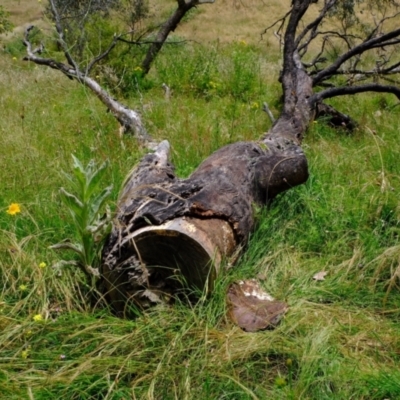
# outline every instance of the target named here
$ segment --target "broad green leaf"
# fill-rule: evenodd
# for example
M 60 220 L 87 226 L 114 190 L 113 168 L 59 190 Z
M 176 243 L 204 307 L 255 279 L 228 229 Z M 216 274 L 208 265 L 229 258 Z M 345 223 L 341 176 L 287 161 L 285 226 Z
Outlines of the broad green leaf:
M 79 190 L 80 197 L 83 197 L 84 191 L 85 193 L 86 181 L 87 181 L 86 176 L 86 171 L 85 169 L 79 160 L 72 153 L 73 163 L 73 172 L 75 179 L 75 186 L 80 189 Z
M 65 250 L 71 250 L 78 254 L 78 255 L 82 257 L 84 256 L 83 247 L 81 244 L 77 243 L 73 243 L 67 240 L 51 246 L 50 247 L 51 249 L 58 250 L 62 249 Z
M 63 201 L 65 202 L 67 206 L 71 208 L 75 214 L 81 214 L 84 207 L 84 204 L 74 195 L 68 192 L 62 187 L 60 189 L 60 193 Z
M 113 187 L 113 185 L 110 185 L 101 192 L 91 200 L 91 204 L 90 205 L 91 209 L 90 214 L 90 222 L 94 221 L 97 215 L 107 199 L 110 195 Z
M 87 177 L 85 193 L 85 200 L 88 200 L 97 189 L 98 189 L 100 180 L 101 180 L 109 164 L 108 160 L 101 165 L 101 166 L 96 169 L 88 176 Z

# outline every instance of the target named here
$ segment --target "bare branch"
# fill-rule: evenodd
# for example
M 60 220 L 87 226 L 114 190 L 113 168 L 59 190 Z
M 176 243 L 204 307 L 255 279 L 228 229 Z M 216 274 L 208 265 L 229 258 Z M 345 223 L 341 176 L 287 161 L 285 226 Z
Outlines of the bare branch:
M 36 48 L 37 49 L 32 49 L 32 45 L 29 39 L 30 32 L 35 28 L 32 24 L 31 26 L 27 27 L 24 34 L 24 38 L 23 43 L 27 49 L 28 55 L 23 58 L 24 61 L 31 61 L 39 65 L 45 65 L 53 69 L 59 70 L 71 79 L 74 78 L 78 78 L 75 70 L 73 67 L 57 61 L 53 59 L 39 57 L 35 54 L 41 54 L 44 48 L 43 44 Z
M 353 86 L 344 86 L 326 89 L 313 95 L 310 100 L 311 105 L 324 99 L 345 95 L 352 95 L 365 92 L 369 92 L 392 93 L 400 100 L 400 88 L 392 85 L 385 85 L 374 83 L 361 85 Z
M 314 86 L 318 84 L 322 81 L 329 78 L 339 69 L 341 65 L 348 60 L 353 57 L 361 54 L 373 48 L 379 47 L 383 46 L 393 39 L 397 38 L 400 34 L 400 29 L 396 29 L 386 34 L 371 39 L 367 39 L 360 44 L 352 48 L 341 56 L 336 59 L 332 64 L 323 70 L 318 72 L 313 79 L 313 84 Z
M 289 10 L 284 16 L 276 21 L 271 25 L 266 28 L 265 28 L 263 32 L 261 32 L 261 40 L 262 40 L 264 35 L 272 28 L 276 25 L 280 23 L 279 27 L 277 31 L 274 31 L 274 35 L 278 37 L 280 41 L 280 45 L 282 40 L 281 37 L 280 32 L 281 32 L 286 22 L 287 17 L 291 14 L 292 10 Z
M 200 4 L 212 3 L 216 0 L 191 0 L 187 2 L 184 0 L 178 0 L 178 7 L 170 17 L 164 24 L 162 24 L 158 32 L 154 41 L 149 48 L 145 57 L 141 65 L 142 70 L 146 75 L 149 71 L 152 63 L 157 55 L 161 49 L 167 38 L 170 33 L 175 30 L 179 23 L 189 10 Z
M 114 35 L 114 37 L 109 47 L 102 53 L 90 61 L 90 62 L 86 68 L 85 73 L 85 75 L 88 75 L 96 63 L 97 63 L 108 56 L 111 51 L 113 50 L 116 45 L 118 41 L 120 36 Z
M 357 127 L 357 123 L 348 115 L 340 112 L 330 105 L 323 103 L 318 103 L 316 106 L 316 114 L 315 119 L 321 119 L 327 120 L 330 125 L 334 127 L 344 128 L 349 131 L 353 131 Z
M 337 0 L 326 0 L 323 8 L 318 16 L 314 21 L 307 25 L 304 29 L 298 36 L 296 40 L 295 45 L 300 53 L 303 49 L 307 49 L 308 46 L 312 40 L 316 37 L 318 33 L 317 29 L 327 14 L 330 9 L 337 3 Z M 301 42 L 305 37 L 309 32 L 309 38 L 299 47 Z
M 366 39 L 369 40 L 373 38 L 377 35 L 379 31 L 382 27 L 385 22 L 391 19 L 398 17 L 400 14 L 400 12 L 399 12 L 390 16 L 382 18 L 379 22 L 377 22 L 375 27 L 371 32 Z
M 348 34 L 342 34 L 336 31 L 319 31 L 314 34 L 316 35 L 311 37 L 309 41 L 305 42 L 304 44 L 299 47 L 299 54 L 303 57 L 306 53 L 308 49 L 308 47 L 312 40 L 316 38 L 321 35 L 325 35 L 323 39 L 322 47 L 321 54 L 326 44 L 326 43 L 330 43 L 330 39 L 333 37 L 336 37 L 343 40 L 346 44 L 349 50 L 353 47 L 350 41 L 352 39 L 362 39 L 359 37 L 354 35 Z
M 37 55 L 42 51 L 43 47 L 41 46 L 34 50 L 29 39 L 29 34 L 34 27 L 30 25 L 25 32 L 23 44 L 26 46 L 28 55 L 24 57 L 24 60 L 34 62 L 35 64 L 47 66 L 53 69 L 58 70 L 63 73 L 71 79 L 75 79 L 80 83 L 89 88 L 99 99 L 109 109 L 120 124 L 121 128 L 121 133 L 133 132 L 140 142 L 148 146 L 154 147 L 155 143 L 147 132 L 142 122 L 139 114 L 135 111 L 125 106 L 112 98 L 110 94 L 106 91 L 93 79 L 88 76 L 83 74 L 70 65 L 60 62 L 50 58 L 42 58 Z
M 51 8 L 52 13 L 55 21 L 55 25 L 59 38 L 59 42 L 64 52 L 64 54 L 69 64 L 74 67 L 75 70 L 77 75 L 81 75 L 81 71 L 79 69 L 77 64 L 73 58 L 72 57 L 68 49 L 68 47 L 64 39 L 64 33 L 60 18 L 60 16 L 55 5 L 54 0 L 49 0 Z
M 301 1 L 294 1 L 285 34 L 284 45 L 284 64 L 282 76 L 282 84 L 284 92 L 284 113 L 289 113 L 293 112 L 297 99 L 291 94 L 295 89 L 296 81 L 298 80 L 297 71 L 298 70 L 295 59 L 295 52 L 297 55 L 297 51 L 295 43 L 295 36 L 299 21 L 303 17 L 309 6 L 313 0 L 305 0 Z
M 119 41 L 132 45 L 142 46 L 145 45 L 158 43 L 155 41 L 145 41 L 139 40 L 133 41 L 125 39 L 119 35 L 118 40 Z M 179 40 L 181 41 L 177 41 L 165 42 L 164 45 L 177 45 L 184 44 L 190 42 L 195 42 L 192 40 Z
M 269 118 L 272 123 L 276 123 L 274 122 L 276 121 L 274 116 L 269 107 L 267 102 L 264 102 L 263 105 L 262 110 L 267 113 L 267 114 Z

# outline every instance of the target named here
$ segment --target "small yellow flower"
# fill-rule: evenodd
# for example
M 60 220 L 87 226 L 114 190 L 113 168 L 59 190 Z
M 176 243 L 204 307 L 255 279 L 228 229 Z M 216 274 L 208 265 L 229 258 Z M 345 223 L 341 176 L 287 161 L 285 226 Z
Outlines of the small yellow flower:
M 244 46 L 247 46 L 247 42 L 244 40 L 240 40 L 239 43 L 240 44 Z
M 23 359 L 27 359 L 29 356 L 29 350 L 23 350 L 21 353 L 22 360 Z
M 19 287 L 19 290 L 23 292 L 25 292 L 27 290 L 27 286 L 23 284 L 22 283 Z
M 39 268 L 43 269 L 46 268 L 47 264 L 45 262 L 41 262 L 39 265 Z
M 293 360 L 289 358 L 286 360 L 286 366 L 291 367 L 292 367 L 293 363 Z
M 12 203 L 8 208 L 7 213 L 10 215 L 15 215 L 21 212 L 20 205 L 17 203 Z
M 25 336 L 27 337 L 31 337 L 33 334 L 32 330 L 28 330 L 25 332 Z
M 139 66 L 138 66 L 134 68 L 134 71 L 142 72 L 144 70 Z
M 253 102 L 250 107 L 252 109 L 258 109 L 259 106 L 257 102 Z
M 33 319 L 35 322 L 42 322 L 44 320 L 42 315 L 40 314 L 38 314 L 34 316 Z
M 15 57 L 13 57 L 12 60 L 15 61 L 18 59 Z
M 275 379 L 275 385 L 280 388 L 284 387 L 286 384 L 286 380 L 282 377 L 280 376 Z

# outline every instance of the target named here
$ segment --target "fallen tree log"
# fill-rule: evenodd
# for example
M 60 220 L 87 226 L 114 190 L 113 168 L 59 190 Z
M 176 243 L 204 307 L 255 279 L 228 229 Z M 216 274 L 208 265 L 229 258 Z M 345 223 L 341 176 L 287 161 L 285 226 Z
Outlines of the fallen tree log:
M 283 92 L 283 109 L 270 130 L 258 141 L 233 143 L 218 150 L 208 158 L 186 179 L 180 179 L 175 175 L 173 165 L 168 161 L 169 144 L 166 140 L 159 144 L 154 154 L 147 154 L 129 176 L 121 192 L 112 231 L 103 248 L 101 271 L 105 295 L 119 314 L 125 315 L 131 304 L 142 307 L 168 300 L 188 288 L 211 290 L 223 260 L 230 257 L 245 245 L 254 227 L 254 207 L 267 204 L 280 193 L 306 181 L 308 177 L 307 160 L 301 146 L 305 131 L 318 110 L 336 119 L 332 122 L 351 129 L 354 125 L 350 118 L 330 107 L 322 109 L 321 102 L 328 98 L 371 91 L 393 93 L 400 99 L 400 89 L 395 86 L 377 83 L 337 86 L 325 83 L 338 74 L 346 73 L 344 68 L 354 57 L 356 66 L 360 55 L 369 50 L 399 43 L 400 28 L 379 36 L 368 35 L 327 66 L 308 73 L 307 68 L 314 67 L 320 58 L 309 64 L 302 61 L 310 42 L 318 36 L 320 23 L 339 4 L 337 0 L 325 0 L 317 18 L 297 34 L 298 24 L 314 0 L 293 0 L 291 10 L 282 20 L 281 27 L 286 25 L 281 80 Z M 386 72 L 391 73 L 398 64 L 394 63 Z M 316 86 L 326 88 L 314 92 Z M 387 20 L 382 16 L 381 24 Z
M 281 150 L 272 148 L 279 146 L 274 139 L 268 137 L 260 142 L 240 142 L 225 147 L 217 151 L 201 164 L 188 179 L 179 179 L 174 175 L 173 167 L 167 160 L 167 142 L 162 142 L 155 154 L 148 154 L 133 172 L 122 191 L 113 230 L 104 248 L 102 272 L 109 299 L 118 311 L 123 311 L 128 298 L 141 305 L 161 301 L 160 297 L 174 293 L 185 287 L 194 287 L 211 290 L 222 260 L 232 255 L 237 247 L 245 244 L 254 226 L 253 204 L 263 205 L 281 192 L 306 181 L 308 175 L 306 159 L 300 147 L 295 144 Z M 187 282 L 182 285 L 182 278 Z
M 259 142 L 238 142 L 219 149 L 208 158 L 186 179 L 176 178 L 173 165 L 168 161 L 169 143 L 164 140 L 158 147 L 155 153 L 146 155 L 128 178 L 121 192 L 113 228 L 103 250 L 102 274 L 107 297 L 118 313 L 124 314 L 130 303 L 143 306 L 162 301 L 186 287 L 194 287 L 210 290 L 222 260 L 232 255 L 235 250 L 245 245 L 254 227 L 254 205 L 265 205 L 279 193 L 305 182 L 308 176 L 307 160 L 300 145 L 306 128 L 313 116 L 311 80 L 301 67 L 295 66 L 294 57 L 282 79 L 285 88 L 285 105 L 281 115 L 268 133 Z

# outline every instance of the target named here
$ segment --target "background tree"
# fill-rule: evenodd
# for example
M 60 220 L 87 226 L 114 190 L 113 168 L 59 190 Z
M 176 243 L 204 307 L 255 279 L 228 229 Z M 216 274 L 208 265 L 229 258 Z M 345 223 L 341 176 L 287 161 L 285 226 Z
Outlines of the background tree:
M 138 21 L 147 15 L 147 10 L 143 1 L 133 0 L 129 2 L 112 0 L 85 1 L 79 2 L 50 0 L 47 9 L 47 13 L 54 22 L 56 30 L 56 39 L 57 45 L 64 55 L 66 63 L 59 61 L 55 58 L 44 58 L 40 56 L 45 50 L 43 42 L 35 49 L 31 42 L 30 35 L 34 27 L 28 27 L 25 32 L 24 42 L 28 54 L 24 60 L 47 66 L 60 71 L 70 78 L 76 80 L 90 89 L 107 107 L 119 122 L 121 134 L 128 132 L 134 133 L 141 142 L 147 142 L 151 148 L 151 138 L 144 126 L 137 111 L 128 108 L 113 98 L 109 93 L 93 76 L 96 76 L 95 68 L 108 57 L 120 40 L 132 46 L 149 45 L 141 67 L 131 60 L 130 61 L 135 78 L 148 72 L 152 62 L 170 34 L 188 11 L 199 4 L 211 3 L 215 0 L 191 0 L 187 2 L 179 0 L 177 9 L 159 28 L 154 40 L 150 38 L 152 30 L 147 30 L 136 32 L 132 28 L 128 31 L 117 33 L 110 35 L 104 34 L 104 29 L 107 25 L 107 16 L 111 15 L 113 11 L 130 9 L 130 26 L 133 21 Z M 111 18 L 112 24 L 108 26 L 108 34 L 112 28 L 116 28 L 115 19 Z M 92 49 L 92 44 L 98 40 L 101 44 L 96 50 Z M 124 36 L 135 34 L 135 40 L 125 40 Z

